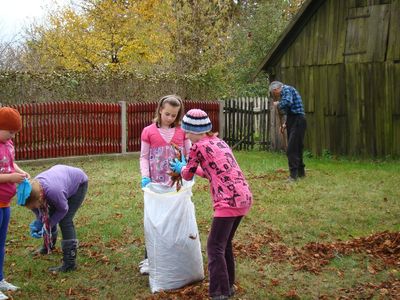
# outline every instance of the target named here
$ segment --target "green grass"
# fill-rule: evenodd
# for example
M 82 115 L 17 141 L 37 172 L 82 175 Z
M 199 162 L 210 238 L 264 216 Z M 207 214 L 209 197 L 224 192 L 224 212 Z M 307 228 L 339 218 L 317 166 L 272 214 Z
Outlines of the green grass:
M 280 153 L 254 152 L 235 152 L 237 159 L 247 177 L 254 196 L 254 206 L 239 228 L 235 240 L 237 252 L 237 278 L 238 288 L 237 299 L 314 299 L 326 297 L 330 299 L 348 296 L 346 291 L 352 291 L 354 298 L 365 298 L 372 294 L 372 298 L 389 297 L 382 289 L 368 290 L 362 286 L 400 280 L 399 255 L 395 256 L 397 264 L 388 264 L 364 251 L 358 253 L 338 254 L 316 273 L 296 268 L 290 253 L 312 242 L 330 244 L 340 241 L 347 241 L 386 231 L 400 232 L 400 161 L 365 161 L 321 159 L 312 158 L 306 159 L 307 177 L 295 183 L 286 183 L 287 158 Z M 7 240 L 5 270 L 7 280 L 21 287 L 20 291 L 8 294 L 16 299 L 144 299 L 153 297 L 149 289 L 147 277 L 139 274 L 137 266 L 143 255 L 144 248 L 143 225 L 143 196 L 139 187 L 140 183 L 138 155 L 121 157 L 85 158 L 81 160 L 64 160 L 60 163 L 73 165 L 84 169 L 90 178 L 89 191 L 86 199 L 75 219 L 78 235 L 81 245 L 78 255 L 79 269 L 73 273 L 53 275 L 47 272 L 47 267 L 60 264 L 61 254 L 58 243 L 56 252 L 46 257 L 35 257 L 30 254 L 40 246 L 41 241 L 29 237 L 29 225 L 34 215 L 25 208 L 12 206 L 12 217 Z M 206 264 L 205 245 L 212 215 L 211 203 L 207 181 L 198 179 L 193 189 L 193 199 Z M 19 164 L 33 176 L 56 163 L 47 161 Z M 282 260 L 273 259 L 273 248 L 277 246 L 285 247 L 287 258 Z M 200 300 L 205 297 L 208 279 L 194 286 Z M 181 294 L 162 294 L 158 299 L 192 299 Z

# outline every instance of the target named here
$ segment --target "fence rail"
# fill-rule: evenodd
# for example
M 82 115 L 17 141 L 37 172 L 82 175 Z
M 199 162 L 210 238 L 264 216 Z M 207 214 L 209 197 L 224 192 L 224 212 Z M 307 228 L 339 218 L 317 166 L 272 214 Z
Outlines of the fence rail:
M 121 148 L 121 129 L 120 106 L 117 104 L 103 103 L 56 102 L 56 103 L 21 104 L 12 106 L 21 113 L 23 121 L 23 130 L 15 137 L 16 153 L 16 159 L 32 159 L 106 153 L 120 152 Z
M 29 160 L 34 159 L 114 153 L 140 150 L 140 137 L 142 129 L 152 122 L 157 103 L 131 103 L 127 107 L 125 102 L 115 103 L 52 102 L 47 103 L 24 104 L 10 105 L 21 113 L 23 121 L 23 128 L 14 140 L 16 153 L 16 160 Z M 196 107 L 205 110 L 209 115 L 213 124 L 213 130 L 219 131 L 219 102 L 191 101 L 184 101 L 186 110 Z M 126 105 L 126 116 L 124 116 L 125 111 L 120 108 Z M 127 124 L 122 124 L 125 119 Z M 127 149 L 122 149 L 125 144 Z
M 141 133 L 142 129 L 146 126 L 150 124 L 155 116 L 155 111 L 157 107 L 157 102 L 149 102 L 147 103 L 132 103 L 128 104 L 127 109 L 127 113 L 128 137 L 127 148 L 129 152 L 138 151 L 140 150 L 141 140 L 140 141 Z M 213 131 L 218 132 L 220 129 L 220 122 L 219 118 L 220 110 L 220 102 L 216 101 L 211 102 L 209 101 L 191 101 L 185 100 L 184 105 L 185 111 L 187 111 L 194 108 L 198 108 L 206 111 L 209 116 L 213 126 Z

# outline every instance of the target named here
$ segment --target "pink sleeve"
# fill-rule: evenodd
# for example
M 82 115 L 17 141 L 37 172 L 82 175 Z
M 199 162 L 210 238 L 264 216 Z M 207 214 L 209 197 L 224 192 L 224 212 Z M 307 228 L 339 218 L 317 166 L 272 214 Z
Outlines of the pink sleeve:
M 184 142 L 184 151 L 186 158 L 190 152 L 190 149 L 192 145 L 190 140 L 189 139 L 185 139 Z
M 200 165 L 199 165 L 195 173 L 196 175 L 202 177 L 202 178 L 206 178 L 205 174 L 203 170 Z
M 201 169 L 201 167 L 199 167 L 199 162 L 197 158 L 196 152 L 192 149 L 189 154 L 189 157 L 187 165 L 183 168 L 182 169 L 181 174 L 182 178 L 188 181 L 192 179 L 197 172 L 198 169 Z
M 140 166 L 141 176 L 144 177 L 150 177 L 149 162 L 150 143 L 144 142 L 143 139 L 141 145 L 140 160 Z

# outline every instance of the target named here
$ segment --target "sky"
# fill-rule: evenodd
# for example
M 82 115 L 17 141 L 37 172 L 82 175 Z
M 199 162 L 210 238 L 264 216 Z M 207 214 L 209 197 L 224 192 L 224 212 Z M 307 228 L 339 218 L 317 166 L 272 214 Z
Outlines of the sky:
M 61 5 L 65 4 L 70 2 L 67 0 L 0 0 L 0 41 L 7 41 L 18 40 L 20 37 L 19 33 L 20 33 L 23 26 L 32 23 L 35 19 L 40 20 L 44 16 L 48 6 L 50 5 L 54 5 L 54 2 Z

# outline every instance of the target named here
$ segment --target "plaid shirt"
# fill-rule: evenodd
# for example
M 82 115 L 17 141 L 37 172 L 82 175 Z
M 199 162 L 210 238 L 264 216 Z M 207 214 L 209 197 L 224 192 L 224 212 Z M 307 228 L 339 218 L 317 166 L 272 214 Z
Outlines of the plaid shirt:
M 294 87 L 286 85 L 282 86 L 281 94 L 281 98 L 279 104 L 279 109 L 285 112 L 286 115 L 291 115 L 298 114 L 305 115 L 305 114 L 301 97 L 297 90 Z

